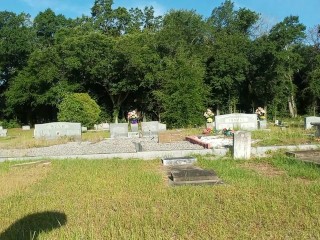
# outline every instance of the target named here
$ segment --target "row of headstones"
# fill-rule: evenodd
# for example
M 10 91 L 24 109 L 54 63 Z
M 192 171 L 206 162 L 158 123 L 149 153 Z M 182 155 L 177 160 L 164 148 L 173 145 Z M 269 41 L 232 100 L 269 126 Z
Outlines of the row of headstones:
M 141 131 L 139 131 L 138 124 L 132 124 L 130 127 L 131 131 L 129 131 L 129 127 L 127 123 L 110 123 L 110 134 L 111 138 L 127 138 L 125 137 L 133 138 L 137 138 L 141 136 L 144 137 L 158 137 L 159 132 L 167 130 L 166 129 L 166 124 L 163 124 L 157 121 L 151 121 L 149 122 L 141 122 Z

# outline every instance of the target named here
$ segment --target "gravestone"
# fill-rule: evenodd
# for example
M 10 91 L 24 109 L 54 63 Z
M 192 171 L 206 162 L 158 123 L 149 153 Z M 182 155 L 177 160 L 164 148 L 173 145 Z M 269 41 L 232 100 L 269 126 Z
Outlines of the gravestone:
M 87 127 L 81 127 L 81 131 L 83 132 L 87 132 L 88 131 Z
M 141 122 L 141 126 L 142 132 L 143 137 L 158 137 L 159 129 L 159 122 L 157 121 L 151 121 L 149 122 Z
M 250 130 L 257 130 L 258 128 L 257 120 L 257 116 L 256 114 L 252 114 L 234 113 L 235 114 L 217 115 L 215 118 L 215 129 L 219 131 L 225 129 L 223 128 L 229 129 Z
M 233 136 L 233 158 L 236 159 L 250 159 L 251 149 L 251 132 L 240 131 L 236 131 Z
M 159 122 L 158 127 L 159 132 L 162 132 L 167 130 L 166 124 L 160 123 Z
M 63 122 L 50 122 L 52 123 L 39 124 L 35 124 L 34 135 L 35 139 L 49 139 L 47 140 L 53 139 L 57 139 L 61 137 L 72 137 L 77 139 L 81 139 L 81 123 Z
M 128 132 L 128 137 L 131 138 L 139 138 L 140 136 L 139 137 L 139 132 Z
M 267 120 L 259 120 L 258 123 L 258 128 L 261 129 L 266 129 L 267 127 Z
M 28 125 L 24 125 L 26 126 L 22 126 L 22 130 L 25 131 L 30 130 L 30 126 Z
M 171 165 L 179 165 L 188 164 L 192 164 L 197 162 L 197 159 L 193 157 L 178 157 L 174 158 L 163 158 L 161 159 L 162 163 L 164 166 Z
M 315 123 L 316 122 L 320 122 L 320 117 L 312 116 L 308 116 L 310 117 L 305 117 L 304 122 L 304 126 L 306 130 L 309 129 L 313 128 L 312 127 L 311 122 Z
M 0 125 L 0 137 L 6 137 L 7 135 L 7 129 L 3 129 L 2 125 L 1 127 Z
M 113 138 L 127 138 L 128 136 L 128 124 L 126 123 L 110 123 L 110 137 Z
M 131 123 L 130 122 L 131 132 L 138 132 L 139 131 L 139 127 L 138 123 L 133 123 L 135 124 Z
M 110 124 L 106 122 L 105 123 L 95 124 L 94 125 L 94 129 L 97 131 L 109 131 L 110 129 Z

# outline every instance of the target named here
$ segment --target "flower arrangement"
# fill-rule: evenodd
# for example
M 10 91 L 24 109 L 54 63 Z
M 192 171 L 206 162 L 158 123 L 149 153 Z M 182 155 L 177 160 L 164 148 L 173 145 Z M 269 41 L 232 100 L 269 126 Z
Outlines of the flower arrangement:
M 223 135 L 228 137 L 233 136 L 234 132 L 234 130 L 233 130 L 229 128 L 230 129 L 224 128 L 222 131 L 222 133 Z
M 205 119 L 206 117 L 207 123 L 212 123 L 213 121 L 214 114 L 211 110 L 211 109 L 208 108 L 206 112 L 204 114 Z
M 265 119 L 265 111 L 262 107 L 258 107 L 255 112 L 257 115 L 259 120 L 261 120 Z
M 128 112 L 128 120 L 132 123 L 138 123 L 138 116 L 135 110 Z

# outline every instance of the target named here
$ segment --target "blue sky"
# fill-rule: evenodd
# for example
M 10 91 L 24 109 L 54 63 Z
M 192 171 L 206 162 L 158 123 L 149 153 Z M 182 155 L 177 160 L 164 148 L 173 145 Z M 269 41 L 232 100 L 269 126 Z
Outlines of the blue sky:
M 291 15 L 296 15 L 300 17 L 300 22 L 304 24 L 309 28 L 320 24 L 320 14 L 318 13 L 320 9 L 320 0 L 233 0 L 235 6 L 249 9 L 262 14 L 262 17 L 267 21 L 269 25 L 272 25 L 283 20 L 284 17 Z M 10 11 L 18 13 L 23 12 L 31 14 L 33 18 L 41 11 L 50 8 L 57 14 L 62 14 L 68 17 L 74 18 L 83 14 L 86 15 L 90 15 L 90 10 L 95 0 L 0 0 L 0 11 Z M 136 7 L 143 8 L 152 5 L 158 15 L 164 14 L 171 9 L 193 9 L 198 13 L 206 17 L 210 15 L 213 8 L 221 5 L 224 0 L 141 0 L 114 0 L 114 7 L 122 6 L 127 8 Z

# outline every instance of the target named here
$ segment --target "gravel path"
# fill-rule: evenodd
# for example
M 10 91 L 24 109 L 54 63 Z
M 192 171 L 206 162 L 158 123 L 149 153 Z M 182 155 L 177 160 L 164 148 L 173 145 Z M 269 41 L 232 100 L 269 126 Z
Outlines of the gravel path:
M 133 153 L 140 149 L 140 151 L 149 151 L 192 150 L 200 150 L 204 148 L 200 146 L 186 141 L 167 143 L 158 143 L 151 139 L 131 138 L 133 139 L 107 139 L 96 143 L 86 142 L 70 142 L 66 144 L 55 145 L 46 147 L 23 149 L 5 149 L 0 151 L 0 157 L 36 157 L 57 156 L 80 155 L 97 154 L 120 153 Z

